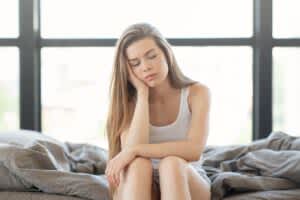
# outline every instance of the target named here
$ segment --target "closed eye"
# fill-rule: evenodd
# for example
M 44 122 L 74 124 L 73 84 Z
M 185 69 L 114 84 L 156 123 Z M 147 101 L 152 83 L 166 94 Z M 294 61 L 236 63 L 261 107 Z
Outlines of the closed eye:
M 148 56 L 150 57 L 148 58 L 152 59 L 156 58 L 157 55 Z
M 139 62 L 134 62 L 136 63 L 131 63 L 129 64 L 133 67 L 135 67 L 139 65 Z
M 139 62 L 133 62 L 135 63 L 131 62 L 130 64 L 132 67 L 136 67 L 141 63 Z M 157 57 L 157 55 L 153 55 L 148 57 L 149 59 L 153 59 Z

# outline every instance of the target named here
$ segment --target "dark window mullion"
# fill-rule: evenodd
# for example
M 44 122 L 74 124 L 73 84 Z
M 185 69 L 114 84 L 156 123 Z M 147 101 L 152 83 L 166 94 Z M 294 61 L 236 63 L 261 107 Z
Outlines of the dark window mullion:
M 1 38 L 0 41 L 0 46 L 6 46 L 4 47 L 11 46 L 18 46 L 18 39 L 12 38 Z
M 39 37 L 40 33 L 39 24 L 39 0 L 25 0 L 27 1 L 19 0 L 19 11 L 20 13 L 19 18 L 20 36 L 19 40 L 20 54 L 20 123 L 20 129 L 26 129 L 39 131 L 41 130 L 40 115 L 41 110 L 40 107 L 40 58 Z
M 171 45 L 178 46 L 252 46 L 253 44 L 253 38 L 167 38 Z M 42 39 L 41 42 L 41 46 L 56 47 L 58 46 L 63 47 L 71 47 L 78 46 L 83 47 L 81 46 L 88 47 L 92 46 L 101 47 L 113 47 L 118 39 L 108 38 L 106 39 Z
M 279 39 L 275 38 L 277 39 L 273 39 L 273 47 L 276 46 L 292 47 L 299 47 L 300 45 L 300 38 L 284 39 Z
M 272 130 L 272 0 L 254 0 L 254 35 L 255 43 L 254 41 L 253 68 L 253 95 L 253 138 L 254 140 L 267 137 Z

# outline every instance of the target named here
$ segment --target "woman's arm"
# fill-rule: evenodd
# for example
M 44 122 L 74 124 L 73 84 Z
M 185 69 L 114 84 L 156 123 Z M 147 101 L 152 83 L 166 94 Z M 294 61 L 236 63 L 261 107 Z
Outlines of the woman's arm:
M 209 113 L 210 107 L 210 92 L 208 88 L 197 84 L 194 84 L 190 89 L 191 108 L 192 116 L 189 130 L 187 134 L 187 138 L 186 140 L 167 142 L 155 144 L 141 144 L 134 146 L 132 150 L 136 156 L 139 156 L 151 158 L 161 158 L 172 155 L 181 157 L 188 161 L 193 161 L 199 159 L 205 147 L 208 134 Z
M 127 131 L 124 131 L 121 135 L 122 150 L 124 148 L 131 147 L 138 144 L 142 144 L 149 143 L 149 109 L 148 94 L 143 93 L 138 91 L 137 95 L 137 99 L 131 123 Z
M 177 156 L 182 158 L 189 162 L 199 160 L 201 153 L 200 147 L 195 143 L 188 141 L 189 140 L 184 141 L 180 140 L 182 141 L 176 141 L 168 142 L 153 144 L 138 144 L 132 147 L 132 151 L 133 151 L 135 156 L 138 156 L 150 158 L 163 158 L 167 156 Z

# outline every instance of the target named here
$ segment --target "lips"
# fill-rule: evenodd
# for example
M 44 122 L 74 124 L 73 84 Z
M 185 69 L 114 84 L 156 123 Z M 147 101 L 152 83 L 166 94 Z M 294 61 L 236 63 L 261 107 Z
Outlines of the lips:
M 149 75 L 148 75 L 144 78 L 147 80 L 151 79 L 157 75 L 155 74 L 151 74 Z

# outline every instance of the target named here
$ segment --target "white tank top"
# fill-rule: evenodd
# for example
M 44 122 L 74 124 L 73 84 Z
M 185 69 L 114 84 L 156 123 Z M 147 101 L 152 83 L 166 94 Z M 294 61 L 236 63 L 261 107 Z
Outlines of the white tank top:
M 150 128 L 149 143 L 157 143 L 166 142 L 170 141 L 183 140 L 187 138 L 187 133 L 189 129 L 190 125 L 191 117 L 191 113 L 189 109 L 188 101 L 189 91 L 189 87 L 186 87 L 181 89 L 180 101 L 179 112 L 175 121 L 170 124 L 163 126 L 155 126 L 150 123 Z M 157 169 L 160 159 L 151 159 L 153 167 L 153 168 Z M 196 162 L 191 162 L 189 163 L 193 164 Z

